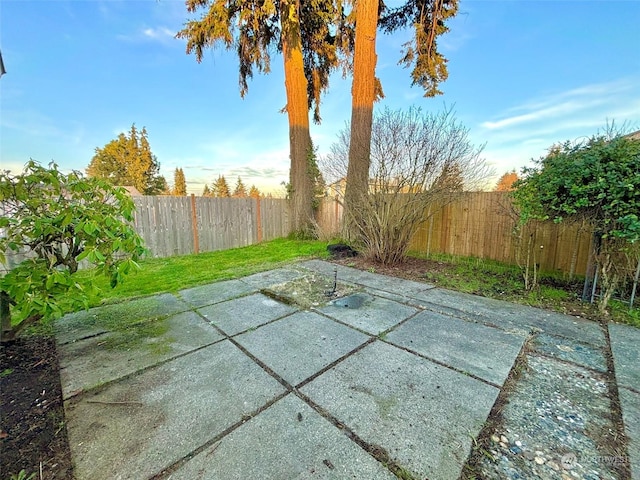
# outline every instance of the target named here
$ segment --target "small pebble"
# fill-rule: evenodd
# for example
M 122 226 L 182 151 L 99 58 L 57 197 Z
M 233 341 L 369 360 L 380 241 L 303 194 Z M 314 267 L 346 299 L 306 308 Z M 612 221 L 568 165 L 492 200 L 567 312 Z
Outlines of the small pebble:
M 509 443 L 507 437 L 503 435 L 500 437 L 500 441 L 506 444 L 508 444 Z
M 534 460 L 537 464 L 541 465 L 545 463 L 545 459 L 541 457 L 535 457 Z
M 520 440 L 516 440 L 515 443 L 516 446 L 521 447 L 522 447 L 522 442 Z
M 554 461 L 551 461 L 547 462 L 547 464 L 549 467 L 555 471 L 559 471 L 560 469 L 559 465 L 555 462 Z
M 495 434 L 491 436 L 491 441 L 494 443 L 499 443 L 500 439 L 497 435 L 496 435 Z
M 508 445 L 506 443 L 502 442 L 499 443 L 499 444 L 502 448 L 507 449 L 508 447 Z

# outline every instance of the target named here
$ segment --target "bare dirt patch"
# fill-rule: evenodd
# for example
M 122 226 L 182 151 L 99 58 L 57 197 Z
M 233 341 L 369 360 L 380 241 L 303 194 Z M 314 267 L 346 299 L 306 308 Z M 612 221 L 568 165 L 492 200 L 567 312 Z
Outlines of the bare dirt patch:
M 23 469 L 28 475 L 36 473 L 35 478 L 58 479 L 73 479 L 70 450 L 67 439 L 59 373 L 58 358 L 54 339 L 44 337 L 26 337 L 0 347 L 0 442 L 2 453 L 0 457 L 0 470 L 2 479 L 9 479 L 12 474 L 16 475 Z

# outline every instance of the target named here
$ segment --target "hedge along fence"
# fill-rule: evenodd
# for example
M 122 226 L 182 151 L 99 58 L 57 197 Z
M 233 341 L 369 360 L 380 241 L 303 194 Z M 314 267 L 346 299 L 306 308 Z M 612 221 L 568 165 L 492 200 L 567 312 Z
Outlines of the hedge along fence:
M 285 236 L 289 233 L 288 202 L 282 199 L 227 198 L 191 197 L 171 196 L 137 196 L 133 197 L 136 208 L 134 225 L 153 257 L 165 257 L 241 247 Z

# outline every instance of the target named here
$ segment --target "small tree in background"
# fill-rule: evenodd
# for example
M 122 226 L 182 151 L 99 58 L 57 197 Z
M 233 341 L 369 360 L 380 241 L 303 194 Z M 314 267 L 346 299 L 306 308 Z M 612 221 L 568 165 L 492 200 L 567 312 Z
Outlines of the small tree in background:
M 230 190 L 227 181 L 223 175 L 219 175 L 218 179 L 214 182 L 212 186 L 212 190 L 213 196 L 218 197 L 230 197 Z
M 151 150 L 146 129 L 138 130 L 133 124 L 128 134 L 123 133 L 119 134 L 117 139 L 112 140 L 102 148 L 96 148 L 96 152 L 85 172 L 90 176 L 105 180 L 116 186 L 132 186 L 145 195 L 154 195 L 168 191 L 167 183 L 163 176 L 159 175 L 160 164 Z
M 65 311 L 88 307 L 90 296 L 96 292 L 91 281 L 79 283 L 74 276 L 81 261 L 85 260 L 97 267 L 96 273 L 110 276 L 111 287 L 115 287 L 131 269 L 137 267 L 136 260 L 144 253 L 143 242 L 128 222 L 133 221 L 134 204 L 124 189 L 114 187 L 108 182 L 94 178 L 86 179 L 78 171 L 66 175 L 60 172 L 56 164 L 51 164 L 48 169 L 31 160 L 22 174 L 14 176 L 8 172 L 0 172 L 0 201 L 3 207 L 0 225 L 4 232 L 0 242 L 0 259 L 5 271 L 0 279 L 0 308 L 2 316 L 2 341 L 13 339 L 22 328 L 39 320 L 60 317 Z
M 210 190 L 208 185 L 206 184 L 205 183 L 202 195 L 204 197 L 208 197 L 213 196 L 211 190 Z
M 233 194 L 232 196 L 236 198 L 243 198 L 247 197 L 247 193 L 246 188 L 240 177 L 238 177 L 234 190 Z
M 518 176 L 515 170 L 510 171 L 512 172 L 508 172 L 502 175 L 496 184 L 495 191 L 514 191 L 514 183 L 518 180 Z
M 258 188 L 254 185 L 252 185 L 249 191 L 249 197 L 253 198 L 257 198 L 256 199 L 261 197 L 261 194 Z
M 187 195 L 186 180 L 185 176 L 183 172 L 182 168 L 176 168 L 174 172 L 174 182 L 173 195 L 179 196 L 183 196 Z
M 450 109 L 438 114 L 425 114 L 419 109 L 413 108 L 407 111 L 394 111 L 387 109 L 374 117 L 371 147 L 371 165 L 369 171 L 368 194 L 359 200 L 354 211 L 358 213 L 349 219 L 351 232 L 357 232 L 356 241 L 369 257 L 384 264 L 400 263 L 405 257 L 411 239 L 422 222 L 437 211 L 434 206 L 441 207 L 455 199 L 463 190 L 474 190 L 484 185 L 492 172 L 480 157 L 482 148 L 474 147 L 468 139 L 468 130 L 456 121 Z M 349 134 L 347 129 L 339 134 L 339 141 L 332 146 L 331 153 L 322 163 L 323 170 L 333 182 L 345 178 L 349 159 Z
M 557 223 L 569 220 L 583 221 L 593 226 L 595 243 L 600 246 L 595 253 L 596 263 L 603 286 L 599 302 L 600 312 L 605 313 L 609 300 L 622 280 L 634 271 L 629 265 L 636 265 L 640 255 L 640 140 L 628 138 L 618 133 L 610 132 L 592 137 L 586 141 L 553 146 L 547 156 L 536 161 L 534 167 L 523 169 L 523 178 L 515 184 L 516 189 L 513 194 L 522 225 L 531 220 L 552 220 Z

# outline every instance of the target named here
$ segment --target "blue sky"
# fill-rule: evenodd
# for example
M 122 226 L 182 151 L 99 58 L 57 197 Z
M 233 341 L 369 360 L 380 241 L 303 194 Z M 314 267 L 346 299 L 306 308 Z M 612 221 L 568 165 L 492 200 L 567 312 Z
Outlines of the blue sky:
M 246 184 L 283 193 L 280 183 L 289 177 L 287 116 L 278 112 L 285 104 L 282 58 L 274 53 L 270 75 L 255 75 L 244 100 L 239 97 L 237 63 L 234 53 L 220 49 L 209 51 L 201 65 L 185 53 L 185 41 L 173 39 L 189 16 L 182 1 L 168 0 L 1 0 L 0 5 L 0 45 L 7 73 L 0 80 L 0 161 L 3 169 L 19 170 L 30 157 L 44 163 L 54 160 L 64 169 L 85 170 L 95 150 L 135 124 L 148 130 L 151 147 L 161 164 L 161 172 L 171 184 L 175 167 L 183 167 L 189 191 L 198 194 L 221 173 L 233 184 L 239 175 Z M 440 40 L 440 50 L 449 60 L 449 79 L 440 86 L 445 95 L 423 99 L 421 90 L 410 85 L 410 72 L 397 65 L 401 46 L 411 32 L 378 36 L 378 73 L 387 97 L 375 107 L 407 108 L 413 104 L 431 112 L 453 106 L 459 120 L 469 128 L 472 142 L 486 145 L 483 155 L 499 174 L 530 164 L 530 159 L 542 156 L 551 144 L 594 134 L 612 120 L 637 131 L 640 124 L 640 1 L 461 0 L 461 12 L 450 24 L 451 32 Z M 350 116 L 350 80 L 335 74 L 322 105 L 323 124 L 312 126 L 312 136 L 320 155 L 325 155 Z M 389 7 L 399 3 L 387 0 Z

